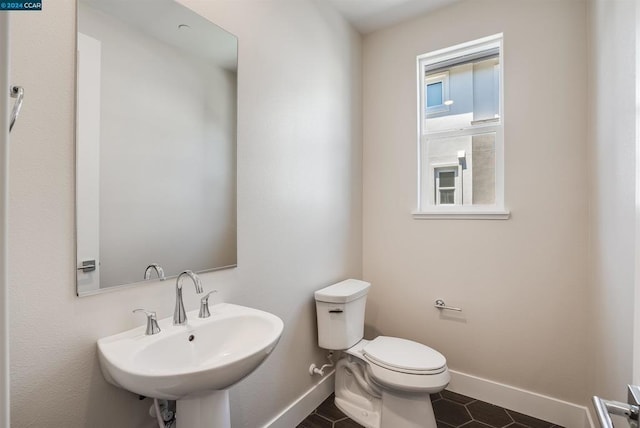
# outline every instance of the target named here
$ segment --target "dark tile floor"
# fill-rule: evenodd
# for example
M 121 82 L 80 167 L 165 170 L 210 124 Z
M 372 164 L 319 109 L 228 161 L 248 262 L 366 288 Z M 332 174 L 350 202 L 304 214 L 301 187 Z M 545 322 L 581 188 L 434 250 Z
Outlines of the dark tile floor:
M 431 398 L 438 428 L 563 428 L 557 425 L 465 396 L 445 390 L 440 393 L 432 395 Z M 326 400 L 296 428 L 361 428 L 361 426 L 345 416 L 334 404 L 334 396 L 332 395 Z

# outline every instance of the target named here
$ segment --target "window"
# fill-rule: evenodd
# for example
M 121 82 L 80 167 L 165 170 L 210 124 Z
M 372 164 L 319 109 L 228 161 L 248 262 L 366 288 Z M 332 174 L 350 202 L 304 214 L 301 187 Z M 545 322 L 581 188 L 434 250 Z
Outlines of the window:
M 435 205 L 454 205 L 459 203 L 459 198 L 461 194 L 459 186 L 458 173 L 458 166 L 449 166 L 447 167 L 440 167 L 434 168 L 434 183 L 435 181 L 434 202 Z
M 438 197 L 437 204 L 448 205 L 455 204 L 455 181 L 456 171 L 438 171 L 437 179 Z
M 418 208 L 414 216 L 418 218 L 509 218 L 504 206 L 503 126 L 504 120 L 502 101 L 502 34 L 418 56 L 418 106 L 419 128 L 418 143 L 419 159 Z
M 447 72 L 430 75 L 425 81 L 426 86 L 425 91 L 426 114 L 433 114 L 449 110 L 449 106 L 448 102 L 449 96 L 449 73 Z

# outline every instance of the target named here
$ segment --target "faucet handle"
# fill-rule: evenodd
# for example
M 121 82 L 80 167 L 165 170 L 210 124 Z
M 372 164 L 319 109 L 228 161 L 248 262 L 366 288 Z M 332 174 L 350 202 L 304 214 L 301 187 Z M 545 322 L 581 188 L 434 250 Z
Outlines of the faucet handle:
M 206 295 L 201 298 L 201 302 L 199 314 L 199 318 L 206 318 L 211 316 L 208 305 L 208 301 L 209 297 L 212 293 L 217 293 L 218 290 L 213 290 L 209 292 Z
M 144 312 L 147 317 L 147 324 L 145 334 L 148 335 L 153 335 L 159 333 L 161 330 L 158 325 L 156 316 L 156 312 L 152 311 L 147 311 L 143 309 L 135 309 L 132 313 L 140 312 Z

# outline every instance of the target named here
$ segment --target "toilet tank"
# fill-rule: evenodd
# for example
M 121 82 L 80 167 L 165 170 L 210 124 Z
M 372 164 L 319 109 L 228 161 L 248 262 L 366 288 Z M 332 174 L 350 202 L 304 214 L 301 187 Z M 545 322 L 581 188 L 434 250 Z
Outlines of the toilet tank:
M 315 292 L 318 330 L 318 343 L 321 348 L 332 350 L 342 350 L 350 348 L 361 340 L 364 335 L 364 320 L 366 299 L 371 283 L 354 279 L 348 279 L 324 288 Z

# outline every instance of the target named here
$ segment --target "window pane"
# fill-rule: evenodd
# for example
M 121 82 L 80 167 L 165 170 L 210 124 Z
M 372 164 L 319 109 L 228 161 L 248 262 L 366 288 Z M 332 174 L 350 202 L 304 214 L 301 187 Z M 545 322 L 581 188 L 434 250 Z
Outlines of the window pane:
M 448 171 L 446 172 L 440 172 L 439 175 L 439 181 L 440 179 L 439 186 L 441 188 L 446 188 L 455 187 L 455 172 L 453 171 Z
M 443 104 L 443 82 L 435 82 L 437 83 L 427 84 L 427 107 L 439 106 Z
M 454 189 L 458 191 L 452 203 L 463 205 L 491 205 L 496 203 L 496 132 L 491 132 L 473 135 L 436 138 L 425 138 L 421 144 L 421 203 L 423 207 L 436 204 L 443 200 L 441 192 Z
M 423 132 L 436 132 L 457 129 L 470 128 L 478 124 L 499 120 L 500 107 L 499 103 L 500 61 L 499 57 L 494 56 L 465 62 L 449 64 L 446 68 L 435 70 L 425 75 L 425 80 L 435 79 L 444 73 L 448 73 L 448 94 L 444 100 L 442 82 L 436 82 L 426 85 L 425 101 L 427 107 L 442 105 L 446 102 L 448 109 L 429 113 L 426 117 Z
M 456 192 L 452 189 L 448 189 L 446 190 L 440 190 L 440 204 L 454 204 L 454 192 Z

